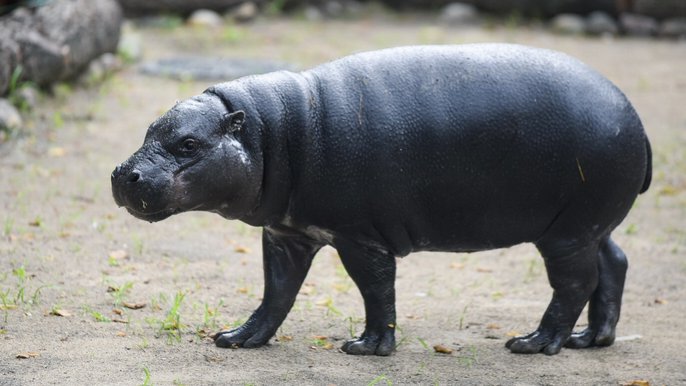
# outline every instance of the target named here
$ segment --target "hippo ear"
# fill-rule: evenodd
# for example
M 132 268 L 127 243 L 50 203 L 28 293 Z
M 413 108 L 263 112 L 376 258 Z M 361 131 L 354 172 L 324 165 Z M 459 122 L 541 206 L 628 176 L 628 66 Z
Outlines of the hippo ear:
M 224 129 L 227 133 L 232 133 L 240 130 L 244 122 L 245 114 L 243 110 L 239 110 L 228 114 L 224 115 L 223 123 L 222 125 Z

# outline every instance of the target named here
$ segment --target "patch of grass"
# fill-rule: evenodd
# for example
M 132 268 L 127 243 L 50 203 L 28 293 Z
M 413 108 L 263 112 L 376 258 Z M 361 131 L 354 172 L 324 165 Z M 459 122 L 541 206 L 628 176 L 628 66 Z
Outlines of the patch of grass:
M 530 258 L 527 271 L 525 275 L 524 282 L 528 283 L 532 281 L 543 273 L 544 269 L 543 260 L 537 257 L 535 257 L 531 259 Z
M 364 322 L 364 319 L 356 318 L 352 318 L 354 317 L 350 316 L 345 319 L 349 322 L 349 333 L 351 338 L 354 338 L 356 333 L 357 327 L 357 325 Z
M 625 234 L 628 235 L 633 235 L 637 233 L 638 231 L 638 227 L 636 224 L 632 223 L 633 224 L 629 224 L 627 228 L 625 230 Z
M 241 42 L 244 40 L 246 34 L 245 30 L 241 28 L 236 26 L 230 25 L 224 29 L 222 36 L 223 43 L 233 44 Z
M 429 346 L 425 340 L 419 337 L 417 337 L 418 342 L 420 343 L 425 350 L 430 351 L 430 347 Z
M 393 384 L 391 380 L 384 374 L 381 374 L 368 383 L 368 386 L 373 386 L 379 384 L 385 384 L 389 386 Z
M 6 217 L 4 222 L 3 231 L 3 235 L 7 237 L 9 237 L 12 233 L 14 221 L 11 217 Z
M 326 309 L 326 315 L 329 316 L 331 315 L 340 316 L 342 315 L 341 311 L 336 308 L 333 303 L 333 299 L 331 297 L 327 297 L 326 299 L 318 303 L 318 305 L 324 306 Z
M 147 339 L 144 337 L 142 337 L 142 339 L 140 343 L 137 346 L 139 349 L 144 350 L 149 347 L 149 343 Z
M 165 29 L 175 29 L 183 26 L 184 22 L 183 18 L 179 15 L 173 14 L 164 14 L 159 16 L 158 16 L 154 23 L 154 27 Z
M 203 323 L 203 328 L 214 329 L 218 328 L 217 317 L 218 319 L 219 314 L 218 310 L 224 305 L 224 300 L 220 299 L 216 306 L 212 308 L 206 303 L 204 304 Z
M 166 335 L 170 344 L 173 340 L 180 341 L 182 330 L 186 327 L 181 322 L 180 308 L 186 295 L 180 291 L 175 294 L 172 304 L 165 317 L 160 323 L 160 332 Z
M 460 313 L 459 326 L 459 330 L 462 330 L 464 325 L 464 321 L 466 317 L 468 306 L 469 308 L 469 305 L 465 305 L 465 306 L 463 309 L 461 315 Z
M 25 112 L 29 111 L 31 107 L 27 101 L 20 95 L 20 90 L 25 87 L 34 85 L 30 82 L 21 80 L 21 76 L 23 71 L 23 67 L 19 64 L 12 72 L 8 86 L 8 93 L 7 97 L 11 104 L 21 111 Z
M 145 376 L 143 383 L 142 382 L 141 386 L 152 386 L 153 384 L 151 378 L 151 374 L 150 370 L 146 367 L 143 367 L 143 369 Z
M 133 237 L 132 235 L 133 249 L 139 257 L 143 254 L 144 246 L 144 241 L 142 237 L 138 235 L 134 235 Z
M 111 322 L 111 319 L 105 316 L 101 313 L 98 311 L 92 309 L 88 306 L 84 306 L 84 312 L 92 317 L 96 322 L 100 322 L 107 323 Z
M 110 293 L 114 300 L 113 306 L 117 307 L 123 303 L 124 299 L 130 292 L 133 287 L 133 282 L 129 281 L 120 286 L 111 286 L 112 290 Z
M 17 305 L 11 300 L 9 294 L 10 294 L 10 290 L 9 289 L 4 292 L 0 291 L 0 310 L 2 310 L 4 315 L 3 316 L 4 323 L 7 323 L 8 317 L 8 311 L 12 309 L 16 309 Z
M 457 359 L 459 363 L 468 367 L 472 367 L 475 363 L 478 363 L 478 353 L 476 347 L 470 345 L 467 349 L 468 352 L 463 355 L 457 356 Z
M 266 4 L 265 8 L 265 12 L 266 14 L 271 16 L 275 16 L 279 15 L 283 13 L 285 4 L 286 4 L 286 0 L 271 0 Z
M 60 111 L 56 111 L 53 113 L 52 120 L 53 126 L 55 129 L 59 129 L 63 127 L 64 125 L 64 120 L 62 115 Z
M 26 303 L 25 295 L 26 277 L 26 272 L 24 266 L 19 267 L 12 270 L 12 275 L 16 277 L 18 281 L 17 293 L 15 297 L 15 303 Z

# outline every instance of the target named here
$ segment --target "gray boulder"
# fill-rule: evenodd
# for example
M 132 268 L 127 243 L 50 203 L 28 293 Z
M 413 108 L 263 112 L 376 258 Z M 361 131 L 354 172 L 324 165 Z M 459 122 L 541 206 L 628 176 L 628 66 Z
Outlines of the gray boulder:
M 581 16 L 573 14 L 561 14 L 556 16 L 552 19 L 550 23 L 551 27 L 554 31 L 558 33 L 565 34 L 576 35 L 584 33 L 585 29 L 585 24 L 584 20 Z
M 686 0 L 634 0 L 632 12 L 639 14 L 656 18 L 661 20 L 663 19 L 679 17 L 686 17 Z
M 139 15 L 149 14 L 172 13 L 185 15 L 189 15 L 194 11 L 200 9 L 206 9 L 220 12 L 224 12 L 233 8 L 245 2 L 245 0 L 153 0 L 119 0 L 120 3 L 126 15 L 130 15 L 134 16 Z
M 249 22 L 255 19 L 259 14 L 259 8 L 256 3 L 252 1 L 248 1 L 229 11 L 226 15 L 237 22 L 244 23 Z
M 476 7 L 470 4 L 457 2 L 446 5 L 442 10 L 440 16 L 440 20 L 444 23 L 451 25 L 457 25 L 474 24 L 479 21 L 479 15 Z
M 590 14 L 586 19 L 586 24 L 585 29 L 587 34 L 594 35 L 615 35 L 618 33 L 619 29 L 615 20 L 611 16 L 604 12 L 599 11 L 595 11 Z
M 4 95 L 8 90 L 11 77 L 17 67 L 21 65 L 21 81 L 30 81 L 42 87 L 56 81 L 73 78 L 83 70 L 91 60 L 106 52 L 115 52 L 119 38 L 122 14 L 116 0 L 56 0 L 34 10 L 19 8 L 11 13 L 0 18 L 0 95 Z
M 662 22 L 660 26 L 659 34 L 662 36 L 674 38 L 682 38 L 686 37 L 686 17 L 679 17 L 677 18 L 673 18 L 667 19 Z
M 216 12 L 212 10 L 204 9 L 198 9 L 193 12 L 189 17 L 186 24 L 196 27 L 205 27 L 214 28 L 219 27 L 223 24 L 223 20 L 221 16 Z
M 642 15 L 627 13 L 623 13 L 620 17 L 620 24 L 624 33 L 634 36 L 651 36 L 656 34 L 658 30 L 658 23 L 654 18 Z
M 6 99 L 0 99 L 0 143 L 5 142 L 12 133 L 20 128 L 23 123 L 20 115 L 16 108 Z

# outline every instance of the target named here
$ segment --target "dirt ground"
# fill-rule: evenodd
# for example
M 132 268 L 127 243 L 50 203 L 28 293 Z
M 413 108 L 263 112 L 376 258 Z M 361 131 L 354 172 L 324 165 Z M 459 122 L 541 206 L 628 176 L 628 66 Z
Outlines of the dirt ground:
M 396 16 L 341 22 L 265 19 L 249 26 L 227 26 L 217 30 L 177 28 L 129 28 L 142 39 L 145 60 L 186 54 L 270 58 L 291 62 L 303 68 L 353 52 L 396 45 L 504 41 L 556 49 L 574 55 L 605 74 L 627 93 L 641 116 L 654 148 L 654 179 L 650 191 L 640 197 L 630 215 L 615 232 L 615 239 L 629 255 L 630 264 L 617 343 L 608 349 L 564 350 L 557 356 L 511 354 L 503 345 L 510 335 L 533 331 L 551 296 L 541 259 L 531 245 L 472 254 L 416 253 L 398 261 L 397 296 L 399 348 L 391 357 L 354 357 L 338 351 L 340 344 L 363 329 L 363 302 L 332 248 L 320 251 L 294 308 L 269 346 L 257 349 L 218 349 L 205 337 L 206 332 L 240 324 L 259 303 L 262 289 L 260 230 L 206 213 L 186 213 L 152 225 L 135 219 L 115 206 L 110 194 L 110 170 L 141 145 L 147 125 L 176 101 L 200 93 L 209 83 L 176 81 L 143 76 L 131 65 L 97 87 L 60 86 L 27 119 L 27 127 L 16 141 L 0 148 L 0 220 L 3 226 L 0 242 L 0 385 L 171 384 L 198 385 L 227 384 L 385 385 L 389 384 L 618 385 L 644 380 L 653 385 L 686 384 L 686 358 L 684 354 L 686 297 L 686 43 L 645 39 L 610 39 L 556 36 L 535 28 L 511 26 L 458 29 L 441 26 L 430 20 Z M 454 349 L 452 354 L 434 353 L 436 343 Z

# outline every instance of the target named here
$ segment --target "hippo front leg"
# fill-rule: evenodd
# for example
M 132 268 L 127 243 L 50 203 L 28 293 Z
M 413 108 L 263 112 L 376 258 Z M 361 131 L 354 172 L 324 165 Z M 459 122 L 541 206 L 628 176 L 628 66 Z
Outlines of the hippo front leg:
M 342 263 L 360 291 L 365 304 L 366 320 L 365 330 L 360 337 L 346 342 L 341 349 L 348 354 L 359 355 L 375 355 L 386 356 L 391 354 L 395 348 L 395 325 L 396 321 L 394 284 L 395 280 L 396 266 L 395 257 L 391 254 L 369 249 L 352 242 L 340 241 L 335 245 L 341 257 Z
M 215 334 L 215 343 L 218 347 L 233 348 L 241 347 L 250 348 L 262 346 L 274 335 L 292 307 L 298 292 L 309 270 L 313 257 L 321 246 L 313 243 L 308 239 L 298 236 L 285 236 L 273 233 L 265 228 L 263 232 L 264 295 L 261 304 L 243 325 L 235 329 Z

